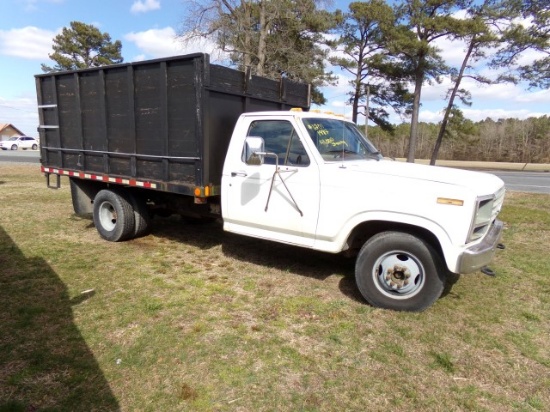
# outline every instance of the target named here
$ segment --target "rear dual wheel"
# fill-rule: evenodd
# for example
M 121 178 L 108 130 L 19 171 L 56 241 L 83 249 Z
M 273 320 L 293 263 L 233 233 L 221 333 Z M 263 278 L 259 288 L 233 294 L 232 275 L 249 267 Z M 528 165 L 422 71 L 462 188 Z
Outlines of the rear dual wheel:
M 134 213 L 134 218 L 135 224 L 134 229 L 134 233 L 133 237 L 139 237 L 143 236 L 148 233 L 150 227 L 151 219 L 145 200 L 137 195 L 130 194 L 131 198 L 131 201 Z
M 123 190 L 115 189 L 105 189 L 98 192 L 94 198 L 93 217 L 94 223 L 98 232 L 103 239 L 115 242 L 127 240 L 136 237 L 141 236 L 147 232 L 150 224 L 150 220 L 146 205 L 144 201 Z

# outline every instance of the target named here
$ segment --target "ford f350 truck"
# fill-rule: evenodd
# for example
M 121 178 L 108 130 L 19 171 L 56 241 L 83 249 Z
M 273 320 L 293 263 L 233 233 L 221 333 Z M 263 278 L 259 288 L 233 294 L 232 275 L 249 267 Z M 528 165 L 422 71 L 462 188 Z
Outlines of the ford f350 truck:
M 337 116 L 310 111 L 310 86 L 288 81 L 274 81 L 210 63 L 207 54 L 198 54 L 76 71 L 36 75 L 40 126 L 42 171 L 49 187 L 60 188 L 60 176 L 69 176 L 74 212 L 79 215 L 91 215 L 99 235 L 109 241 L 122 241 L 146 234 L 153 214 L 175 213 L 198 218 L 221 218 L 226 231 L 327 252 L 356 256 L 355 277 L 360 294 L 374 307 L 421 312 L 435 302 L 442 293 L 448 273 L 472 273 L 484 267 L 492 260 L 504 225 L 497 217 L 504 200 L 504 183 L 494 175 L 386 160 L 352 122 Z

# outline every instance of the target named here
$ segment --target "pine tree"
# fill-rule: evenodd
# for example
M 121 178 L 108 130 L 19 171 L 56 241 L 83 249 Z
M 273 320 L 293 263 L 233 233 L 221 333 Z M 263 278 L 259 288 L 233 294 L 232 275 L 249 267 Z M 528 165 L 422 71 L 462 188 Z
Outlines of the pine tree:
M 463 79 L 467 77 L 479 83 L 490 84 L 507 80 L 503 78 L 492 80 L 475 72 L 470 63 L 487 58 L 487 48 L 495 48 L 501 40 L 493 26 L 510 13 L 500 0 L 485 0 L 480 4 L 474 4 L 470 7 L 466 16 L 464 28 L 466 32 L 457 37 L 465 41 L 466 48 L 461 67 L 457 70 L 451 69 L 451 77 L 454 84 L 448 95 L 448 102 L 431 157 L 430 164 L 435 165 L 442 141 L 447 132 L 447 126 L 453 120 L 452 115 L 458 115 L 457 123 L 462 116 L 462 114 L 454 102 L 457 97 L 466 105 L 471 105 L 471 92 L 460 87 Z
M 402 24 L 390 33 L 393 52 L 401 58 L 403 71 L 412 77 L 414 86 L 410 136 L 407 157 L 407 162 L 414 162 L 418 130 L 419 112 L 421 101 L 421 94 L 423 86 L 426 81 L 439 81 L 440 76 L 448 73 L 449 69 L 441 57 L 438 49 L 433 45 L 436 40 L 443 37 L 459 35 L 465 32 L 466 21 L 453 17 L 453 13 L 468 6 L 472 2 L 465 0 L 404 0 L 396 5 L 396 11 L 401 20 Z
M 49 54 L 50 59 L 58 63 L 52 67 L 42 64 L 41 67 L 44 72 L 51 72 L 75 70 L 92 67 L 96 67 L 119 63 L 123 61 L 121 54 L 122 43 L 118 40 L 113 43 L 108 33 L 102 33 L 94 26 L 79 22 L 75 21 L 70 23 L 70 28 L 63 28 L 62 33 L 56 36 L 53 40 L 53 47 L 54 53 Z
M 516 75 L 518 79 L 527 81 L 530 87 L 545 89 L 550 88 L 550 2 L 546 0 L 506 0 L 505 5 L 511 12 L 507 27 L 503 30 L 506 47 L 502 48 L 494 61 L 494 65 L 501 66 L 508 66 L 514 69 L 511 73 Z M 530 50 L 537 52 L 538 56 L 531 64 L 517 65 L 518 61 L 523 53 Z M 516 21 L 519 16 L 523 17 L 523 21 Z
M 349 5 L 349 12 L 345 14 L 343 20 L 338 29 L 340 36 L 336 44 L 337 56 L 330 59 L 331 63 L 354 76 L 350 83 L 353 90 L 350 94 L 350 100 L 352 107 L 352 120 L 356 122 L 361 107 L 365 108 L 361 114 L 372 120 L 378 125 L 388 129 L 392 128 L 387 119 L 389 114 L 386 108 L 391 106 L 397 113 L 406 111 L 408 94 L 405 83 L 406 78 L 400 76 L 401 72 L 392 62 L 386 41 L 385 32 L 394 27 L 395 17 L 392 9 L 384 0 L 371 0 L 366 2 L 354 2 Z

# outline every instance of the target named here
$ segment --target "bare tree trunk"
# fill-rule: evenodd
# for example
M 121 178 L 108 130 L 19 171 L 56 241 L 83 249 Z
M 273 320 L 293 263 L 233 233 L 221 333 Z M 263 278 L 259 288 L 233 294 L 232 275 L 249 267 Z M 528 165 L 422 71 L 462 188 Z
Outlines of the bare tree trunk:
M 266 22 L 266 4 L 262 1 L 260 4 L 260 28 L 258 48 L 258 60 L 256 72 L 257 76 L 263 76 L 264 72 L 266 56 L 266 40 L 268 29 Z
M 243 41 L 244 45 L 243 60 L 243 70 L 247 70 L 248 67 L 251 67 L 252 59 L 250 55 L 247 51 L 250 50 L 250 43 L 251 43 L 249 31 L 248 31 L 252 21 L 251 16 L 251 10 L 245 0 L 242 4 L 244 11 L 244 24 L 246 28 L 244 31 L 244 37 Z
M 417 138 L 417 133 L 419 117 L 420 102 L 421 96 L 421 91 L 424 78 L 424 73 L 417 73 L 415 81 L 415 85 L 413 105 L 413 109 L 411 121 L 411 127 L 409 141 L 408 153 L 407 158 L 407 162 L 413 163 L 415 159 L 415 153 Z
M 475 37 L 474 35 L 470 42 L 469 47 L 465 56 L 462 63 L 461 67 L 451 94 L 449 100 L 444 116 L 435 144 L 434 149 L 431 156 L 430 165 L 435 165 L 438 155 L 439 151 L 446 129 L 449 118 L 454 102 L 457 93 L 471 54 L 474 48 L 475 42 Z
M 359 70 L 356 76 L 355 87 L 352 103 L 352 122 L 357 123 L 358 112 L 359 108 L 359 102 L 361 94 L 361 76 Z
M 502 153 L 502 147 L 504 144 L 504 134 L 500 133 L 497 127 L 495 127 L 495 130 L 498 134 L 498 144 L 497 161 L 501 161 Z

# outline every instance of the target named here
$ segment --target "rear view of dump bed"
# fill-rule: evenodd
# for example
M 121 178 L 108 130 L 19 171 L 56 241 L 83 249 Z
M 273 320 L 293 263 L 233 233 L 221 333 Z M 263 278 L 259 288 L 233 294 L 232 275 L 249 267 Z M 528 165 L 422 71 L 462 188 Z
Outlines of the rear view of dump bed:
M 75 71 L 36 75 L 36 83 L 39 112 L 42 168 L 45 173 L 65 174 L 70 176 L 151 188 L 162 191 L 190 195 L 198 188 L 203 193 L 218 194 L 224 158 L 235 122 L 241 113 L 268 110 L 284 110 L 294 107 L 308 108 L 310 103 L 309 85 L 283 81 L 274 81 L 220 66 L 210 64 L 208 54 L 189 55 Z

